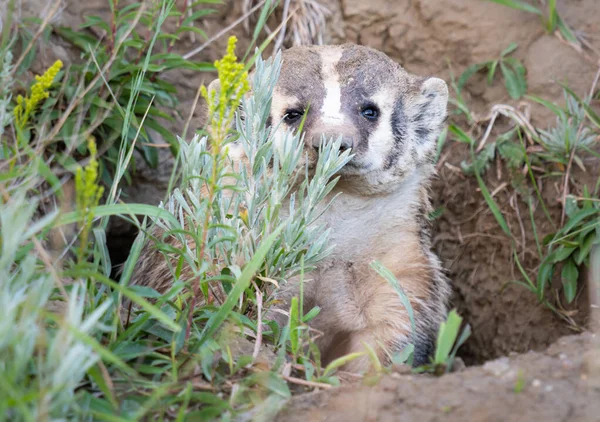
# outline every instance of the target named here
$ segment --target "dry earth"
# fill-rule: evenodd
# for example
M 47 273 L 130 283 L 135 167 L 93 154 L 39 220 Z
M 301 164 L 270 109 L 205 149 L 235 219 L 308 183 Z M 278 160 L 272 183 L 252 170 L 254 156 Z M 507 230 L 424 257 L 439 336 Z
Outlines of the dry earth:
M 494 421 L 573 421 L 590 422 L 600 420 L 600 389 L 597 366 L 600 349 L 591 347 L 599 338 L 587 333 L 582 335 L 564 337 L 543 352 L 531 352 L 521 355 L 501 358 L 487 362 L 481 367 L 473 367 L 438 378 L 422 376 L 393 374 L 385 376 L 375 385 L 351 385 L 332 390 L 312 393 L 294 397 L 288 405 L 278 416 L 277 421 L 295 422 L 314 421 L 346 422 L 359 421 L 471 421 L 475 422 Z

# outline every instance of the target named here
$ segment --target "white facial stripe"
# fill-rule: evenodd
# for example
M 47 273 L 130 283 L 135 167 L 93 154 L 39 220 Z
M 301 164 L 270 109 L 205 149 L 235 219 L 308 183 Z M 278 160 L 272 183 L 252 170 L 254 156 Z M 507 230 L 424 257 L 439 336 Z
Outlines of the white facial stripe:
M 343 123 L 344 117 L 341 111 L 341 88 L 338 75 L 335 69 L 336 63 L 342 58 L 342 53 L 340 48 L 335 50 L 329 50 L 321 53 L 322 65 L 322 71 L 326 93 L 321 111 L 321 116 L 324 123 Z
M 392 129 L 392 122 L 391 122 L 394 104 L 393 98 L 395 97 L 394 92 L 387 90 L 381 90 L 370 98 L 379 108 L 380 114 L 376 130 L 370 134 L 369 139 L 368 161 L 376 168 L 380 168 L 384 165 L 384 161 L 393 147 L 394 141 L 394 135 Z
M 271 115 L 276 119 L 281 119 L 284 115 L 288 108 L 296 102 L 296 98 L 287 96 L 276 90 L 273 95 L 271 109 Z M 274 121 L 273 124 L 278 124 L 280 121 Z

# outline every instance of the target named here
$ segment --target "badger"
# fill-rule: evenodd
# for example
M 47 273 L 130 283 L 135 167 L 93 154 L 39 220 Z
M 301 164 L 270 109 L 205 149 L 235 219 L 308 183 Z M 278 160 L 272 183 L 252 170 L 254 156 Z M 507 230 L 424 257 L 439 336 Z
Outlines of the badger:
M 411 342 L 414 346 L 414 365 L 426 363 L 433 350 L 438 327 L 446 315 L 450 286 L 437 257 L 431 250 L 429 215 L 432 209 L 428 193 L 434 170 L 437 141 L 446 119 L 448 95 L 447 84 L 439 78 L 413 76 L 382 52 L 364 46 L 345 44 L 330 46 L 293 47 L 283 52 L 283 62 L 272 100 L 269 122 L 280 122 L 277 131 L 297 130 L 302 123 L 307 156 L 315 157 L 324 138 L 338 138 L 341 150 L 350 149 L 353 157 L 339 172 L 340 178 L 330 196 L 336 198 L 320 218 L 330 230 L 329 240 L 335 247 L 330 255 L 318 264 L 303 287 L 305 313 L 317 305 L 321 311 L 309 325 L 322 334 L 316 341 L 324 364 L 349 353 L 365 351 L 365 344 L 376 352 L 381 362 L 389 363 L 392 356 Z M 153 248 L 146 246 L 132 277 L 133 283 L 149 285 L 161 291 L 167 290 L 173 278 L 163 257 Z M 412 308 L 414 325 L 397 289 L 374 270 L 370 264 L 376 260 L 383 264 L 397 279 Z M 292 278 L 275 293 L 282 309 L 288 309 L 291 298 L 299 294 L 299 280 Z M 359 372 L 369 368 L 369 358 L 364 354 L 344 365 L 345 370 Z M 281 313 L 271 312 L 272 318 L 281 321 Z

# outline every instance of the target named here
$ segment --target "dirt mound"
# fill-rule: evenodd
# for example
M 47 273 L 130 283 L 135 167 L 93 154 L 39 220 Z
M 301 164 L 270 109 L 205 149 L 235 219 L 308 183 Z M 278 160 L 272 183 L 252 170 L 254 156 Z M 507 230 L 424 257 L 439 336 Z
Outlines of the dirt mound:
M 600 352 L 597 335 L 587 334 L 564 337 L 542 353 L 534 352 L 516 356 L 506 357 L 439 378 L 393 374 L 384 377 L 375 385 L 351 385 L 335 389 L 293 397 L 286 409 L 278 415 L 278 421 L 415 421 L 421 422 L 446 420 L 461 421 L 590 421 L 597 420 L 600 413 L 600 375 L 598 371 Z

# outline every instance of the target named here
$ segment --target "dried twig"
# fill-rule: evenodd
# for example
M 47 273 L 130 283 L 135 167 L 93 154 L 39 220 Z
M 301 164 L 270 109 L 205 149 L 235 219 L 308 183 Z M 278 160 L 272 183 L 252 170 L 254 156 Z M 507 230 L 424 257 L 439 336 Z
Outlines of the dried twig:
M 63 0 L 57 0 L 47 13 L 45 13 L 45 17 L 37 31 L 19 58 L 14 65 L 13 69 L 11 70 L 10 77 L 12 77 L 33 47 L 34 47 L 37 40 L 41 35 L 47 26 L 54 17 L 58 11 Z
M 286 0 L 284 1 L 283 10 L 283 15 L 282 19 L 283 25 L 281 31 L 280 31 L 276 42 L 274 47 L 274 51 L 278 51 L 282 46 L 286 35 L 287 23 L 287 18 L 289 11 L 290 0 Z
M 285 376 L 286 375 L 282 376 L 282 378 L 287 381 L 291 383 L 310 387 L 317 388 L 329 389 L 333 387 L 329 384 L 328 384 L 317 382 L 306 381 L 306 380 L 290 376 Z
M 259 288 L 256 284 L 254 280 L 251 282 L 255 289 L 257 302 L 257 326 L 256 339 L 252 356 L 254 360 L 258 357 L 262 343 L 262 334 L 263 330 L 262 323 L 262 314 L 263 298 L 263 294 Z
M 189 114 L 184 126 L 181 138 L 185 140 L 186 140 L 187 132 L 189 128 L 192 119 L 198 103 L 201 92 L 201 88 L 202 86 L 203 85 L 199 86 L 197 91 Z
M 483 148 L 490 134 L 496 120 L 499 115 L 502 115 L 511 119 L 517 123 L 517 125 L 526 129 L 525 134 L 529 142 L 532 143 L 532 138 L 537 137 L 537 132 L 530 122 L 529 114 L 527 108 L 523 111 L 521 111 L 509 105 L 503 104 L 497 104 L 492 107 L 490 112 L 484 120 L 488 120 L 489 122 L 485 132 L 477 147 L 476 151 L 480 152 Z M 528 106 L 524 103 L 520 104 L 526 107 Z

